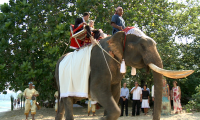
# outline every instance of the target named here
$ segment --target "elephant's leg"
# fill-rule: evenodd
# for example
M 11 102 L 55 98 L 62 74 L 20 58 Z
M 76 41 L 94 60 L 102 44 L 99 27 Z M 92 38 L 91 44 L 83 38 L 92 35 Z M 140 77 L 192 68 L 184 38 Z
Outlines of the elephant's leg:
M 118 105 L 118 103 L 120 98 L 120 94 L 121 82 L 117 84 L 111 86 L 111 91 L 114 99 L 117 105 Z M 104 116 L 108 115 L 107 114 L 107 112 L 105 109 L 104 111 Z
M 116 102 L 118 104 L 120 97 L 121 83 L 121 82 L 117 84 L 111 86 L 112 96 L 113 94 L 114 99 Z
M 60 103 L 58 100 L 59 104 L 58 109 L 55 119 L 56 120 L 62 120 L 64 113 L 65 113 L 64 108 L 64 103 L 62 102 L 64 102 L 62 98 L 61 99 Z
M 73 113 L 73 98 L 67 97 L 62 99 L 64 100 L 65 113 L 65 116 L 66 120 L 74 120 Z
M 103 120 L 117 120 L 117 119 L 120 115 L 120 110 L 113 97 L 109 88 L 110 87 L 109 84 L 106 88 L 105 85 L 103 88 L 105 88 L 105 89 L 102 89 L 102 87 L 101 86 L 93 88 L 92 92 L 93 90 L 93 94 L 95 90 L 96 91 L 95 94 L 96 97 L 98 101 L 104 108 L 107 114 L 107 115 L 101 118 Z

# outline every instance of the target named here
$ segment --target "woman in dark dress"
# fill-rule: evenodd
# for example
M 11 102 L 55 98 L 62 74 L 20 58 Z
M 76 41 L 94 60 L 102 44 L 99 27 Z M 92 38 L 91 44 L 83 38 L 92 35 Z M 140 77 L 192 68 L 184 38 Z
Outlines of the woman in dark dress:
M 17 101 L 17 108 L 20 108 L 20 98 L 18 98 Z
M 148 109 L 149 107 L 150 109 L 149 104 L 149 91 L 146 90 L 147 86 L 148 85 L 144 85 L 143 89 L 144 87 L 144 90 L 142 92 L 142 108 L 144 108 L 145 115 L 147 115 Z

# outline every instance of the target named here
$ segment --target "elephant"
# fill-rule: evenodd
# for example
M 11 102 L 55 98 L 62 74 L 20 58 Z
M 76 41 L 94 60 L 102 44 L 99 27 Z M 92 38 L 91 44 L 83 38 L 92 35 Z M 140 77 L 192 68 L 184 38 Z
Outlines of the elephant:
M 162 81 L 163 75 L 167 77 L 174 78 L 180 78 L 185 77 L 189 75 L 193 72 L 192 70 L 184 71 L 176 71 L 164 70 L 162 61 L 156 47 L 156 42 L 152 38 L 148 37 L 140 36 L 141 37 L 131 34 L 125 35 L 125 32 L 121 31 L 114 35 L 101 40 L 99 42 L 103 49 L 108 52 L 110 51 L 114 54 L 114 58 L 120 62 L 124 59 L 126 66 L 130 66 L 139 69 L 143 68 L 152 69 L 155 89 L 155 96 L 153 120 L 159 120 L 161 113 L 162 89 Z M 92 48 L 91 55 L 90 64 L 91 70 L 89 78 L 89 96 L 94 100 L 99 102 L 103 107 L 105 111 L 104 116 L 99 119 L 106 120 L 117 120 L 120 115 L 120 110 L 117 104 L 119 100 L 120 96 L 121 81 L 124 75 L 120 73 L 120 64 L 118 63 L 111 57 L 106 53 L 104 58 L 102 51 L 102 49 L 97 45 Z M 63 116 L 65 110 L 65 116 L 66 120 L 73 120 L 73 104 L 76 100 L 80 100 L 82 98 L 70 97 L 61 98 L 59 105 L 57 114 L 55 118 L 57 120 L 61 120 Z M 58 61 L 56 67 L 55 75 L 58 88 L 58 90 L 60 89 L 59 84 L 59 64 L 62 60 L 67 54 L 64 54 Z M 107 60 L 107 65 L 105 60 Z M 109 68 L 111 72 L 110 75 Z

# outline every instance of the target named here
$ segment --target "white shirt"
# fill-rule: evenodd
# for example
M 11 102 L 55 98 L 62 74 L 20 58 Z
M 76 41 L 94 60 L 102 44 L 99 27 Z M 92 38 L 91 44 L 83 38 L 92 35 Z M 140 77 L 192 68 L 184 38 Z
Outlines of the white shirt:
M 135 100 L 140 100 L 140 95 L 142 94 L 142 90 L 141 87 L 138 86 L 137 89 L 134 90 L 133 93 L 132 99 Z M 130 90 L 132 91 L 135 87 L 134 87 Z
M 122 87 L 121 90 L 121 92 L 120 97 L 125 96 L 126 96 L 126 99 L 128 99 L 129 94 L 129 90 L 126 86 L 126 88 Z
M 154 97 L 154 84 L 152 87 L 152 97 Z
M 82 16 L 83 22 L 85 22 L 84 18 Z

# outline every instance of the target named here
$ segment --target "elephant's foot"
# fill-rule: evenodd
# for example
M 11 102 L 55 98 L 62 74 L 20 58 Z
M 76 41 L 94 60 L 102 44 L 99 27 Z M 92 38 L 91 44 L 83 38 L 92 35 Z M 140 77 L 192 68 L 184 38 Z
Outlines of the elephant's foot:
M 72 117 L 66 117 L 66 119 L 64 120 L 74 120 L 74 118 Z
M 116 119 L 118 118 L 114 117 L 109 116 L 111 117 L 105 116 L 104 116 L 99 119 L 101 120 L 118 120 Z
M 105 116 L 103 117 L 102 117 L 98 120 L 107 120 Z
M 100 120 L 117 120 L 121 113 L 120 110 L 116 109 L 117 110 L 110 111 L 108 115 L 107 113 L 107 115 L 100 118 Z
M 63 114 L 57 114 L 55 118 L 55 120 L 62 120 L 63 116 Z

